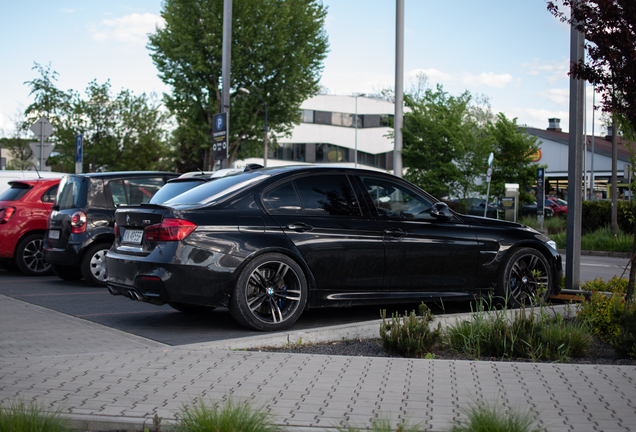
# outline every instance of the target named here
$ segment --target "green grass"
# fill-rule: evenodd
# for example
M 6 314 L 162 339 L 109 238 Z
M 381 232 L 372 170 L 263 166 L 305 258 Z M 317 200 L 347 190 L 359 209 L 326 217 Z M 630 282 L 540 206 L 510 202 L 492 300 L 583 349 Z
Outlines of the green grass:
M 475 314 L 469 320 L 457 321 L 446 328 L 442 339 L 444 344 L 451 350 L 474 358 L 487 357 L 506 358 L 510 359 L 527 358 L 532 360 L 565 361 L 572 357 L 584 356 L 592 343 L 590 329 L 583 323 L 567 322 L 560 313 L 553 317 L 548 317 L 546 312 L 527 312 L 524 308 L 514 311 L 511 320 L 506 309 L 500 310 L 490 307 L 486 309 L 482 303 L 479 309 L 484 312 Z
M 468 407 L 460 410 L 465 417 L 452 426 L 449 432 L 539 432 L 543 430 L 537 426 L 529 411 L 523 411 L 519 409 L 511 409 L 507 411 L 504 408 L 494 404 L 490 404 L 483 402 L 478 402 Z
M 634 236 L 621 232 L 615 235 L 609 227 L 605 227 L 594 232 L 582 235 L 581 240 L 581 249 L 586 250 L 624 252 L 631 252 L 634 244 Z M 557 244 L 557 248 L 566 248 L 566 232 L 564 231 L 550 236 Z
M 274 417 L 262 407 L 255 407 L 247 401 L 236 401 L 229 399 L 225 404 L 213 403 L 209 406 L 202 401 L 192 406 L 183 406 L 178 415 L 179 420 L 174 430 L 181 432 L 202 432 L 206 431 L 215 432 L 277 432 L 283 430 L 274 424 Z
M 61 410 L 46 410 L 43 405 L 34 403 L 27 404 L 22 400 L 16 400 L 10 402 L 5 405 L 0 407 L 0 432 L 65 432 L 70 430 L 67 426 L 67 422 L 61 415 Z

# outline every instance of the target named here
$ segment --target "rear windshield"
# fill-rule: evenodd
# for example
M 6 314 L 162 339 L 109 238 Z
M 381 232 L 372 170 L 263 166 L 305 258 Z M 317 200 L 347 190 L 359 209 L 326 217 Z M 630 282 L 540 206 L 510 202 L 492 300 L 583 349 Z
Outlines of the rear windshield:
M 173 198 L 164 203 L 171 206 L 188 205 L 197 205 L 208 204 L 216 202 L 233 193 L 241 189 L 260 182 L 269 177 L 269 175 L 255 172 L 246 172 L 219 178 L 192 189 Z
M 55 203 L 56 206 L 61 210 L 83 207 L 85 201 L 87 182 L 86 178 L 71 176 L 64 176 L 59 185 Z
M 0 201 L 16 201 L 22 198 L 33 186 L 23 183 L 12 183 L 10 189 L 6 190 L 0 197 Z
M 198 180 L 180 181 L 175 181 L 166 183 L 149 201 L 152 204 L 160 204 L 165 202 L 195 187 L 205 183 L 205 180 L 197 179 Z

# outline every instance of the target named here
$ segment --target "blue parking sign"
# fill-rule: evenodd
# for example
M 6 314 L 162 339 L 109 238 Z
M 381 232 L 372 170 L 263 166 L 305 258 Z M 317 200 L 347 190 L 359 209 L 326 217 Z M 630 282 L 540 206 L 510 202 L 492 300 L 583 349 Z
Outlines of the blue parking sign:
M 76 163 L 84 161 L 83 160 L 83 138 L 82 134 L 78 134 L 76 137 Z

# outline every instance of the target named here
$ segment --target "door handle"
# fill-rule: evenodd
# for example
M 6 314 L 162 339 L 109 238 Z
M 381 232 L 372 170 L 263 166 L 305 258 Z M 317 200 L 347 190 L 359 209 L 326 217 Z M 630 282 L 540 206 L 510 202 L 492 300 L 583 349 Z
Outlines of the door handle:
M 386 229 L 382 232 L 386 235 L 387 235 L 398 238 L 407 236 L 408 234 L 407 232 L 401 229 L 397 228 L 393 228 L 391 229 Z
M 313 227 L 304 223 L 292 223 L 287 226 L 288 229 L 298 232 L 304 232 L 313 230 Z

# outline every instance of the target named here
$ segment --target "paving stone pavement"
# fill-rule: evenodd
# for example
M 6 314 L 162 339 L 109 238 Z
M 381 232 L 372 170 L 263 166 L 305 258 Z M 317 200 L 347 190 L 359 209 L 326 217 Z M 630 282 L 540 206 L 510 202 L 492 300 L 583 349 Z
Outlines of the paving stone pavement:
M 353 357 L 235 351 L 206 348 L 205 344 L 171 347 L 0 295 L 0 404 L 17 398 L 63 409 L 78 427 L 87 430 L 140 429 L 151 424 L 155 413 L 169 424 L 181 407 L 203 401 L 247 400 L 267 408 L 281 426 L 300 431 L 328 430 L 346 422 L 365 427 L 375 418 L 408 419 L 412 424 L 421 422 L 423 431 L 443 431 L 463 415 L 459 409 L 480 400 L 504 407 L 529 410 L 540 425 L 551 431 L 636 431 L 636 368 L 632 366 L 604 366 Z

